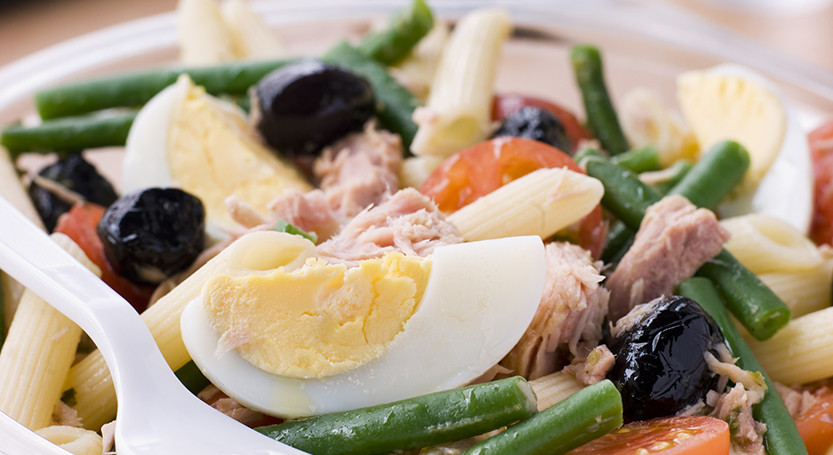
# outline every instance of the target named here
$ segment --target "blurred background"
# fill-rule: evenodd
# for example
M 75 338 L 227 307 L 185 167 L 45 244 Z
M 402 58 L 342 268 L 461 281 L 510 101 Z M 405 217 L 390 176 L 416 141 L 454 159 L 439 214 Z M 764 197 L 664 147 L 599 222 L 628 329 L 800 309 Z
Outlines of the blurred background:
M 767 46 L 833 72 L 833 0 L 663 0 L 730 28 L 743 35 Z M 173 10 L 177 0 L 0 0 L 0 67 L 33 52 L 66 39 L 121 22 Z M 303 1 L 299 0 L 275 0 L 280 1 Z

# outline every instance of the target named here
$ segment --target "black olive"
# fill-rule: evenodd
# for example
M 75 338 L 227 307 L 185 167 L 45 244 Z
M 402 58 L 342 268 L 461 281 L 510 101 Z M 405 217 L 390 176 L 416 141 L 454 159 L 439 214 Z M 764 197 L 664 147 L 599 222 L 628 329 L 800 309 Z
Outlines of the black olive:
M 103 243 L 106 257 L 117 273 L 136 283 L 157 284 L 174 274 L 185 270 L 192 264 L 204 247 L 205 209 L 200 199 L 179 189 L 169 188 L 152 188 L 135 192 L 119 198 L 105 213 L 98 225 L 97 232 Z
M 707 392 L 715 386 L 718 377 L 710 371 L 704 357 L 707 351 L 718 357 L 716 346 L 724 341 L 722 334 L 713 319 L 693 300 L 678 296 L 669 296 L 650 303 L 650 309 L 640 315 L 640 306 L 633 311 L 628 322 L 620 321 L 629 325 L 607 343 L 616 360 L 608 375 L 622 394 L 625 419 L 633 421 L 673 415 L 705 398 Z
M 353 131 L 360 130 L 375 111 L 375 100 L 372 88 L 366 80 L 352 73 L 316 60 L 306 60 L 282 67 L 266 76 L 258 83 L 252 95 L 253 119 L 258 129 L 269 145 L 290 156 L 301 155 L 315 155 L 325 146 Z
M 87 201 L 106 207 L 113 203 L 118 197 L 111 183 L 98 173 L 95 167 L 85 160 L 80 153 L 75 153 L 62 158 L 57 162 L 42 169 L 38 175 L 54 182 L 81 196 Z M 46 228 L 50 233 L 54 230 L 59 216 L 71 209 L 73 202 L 60 194 L 43 187 L 36 182 L 32 182 L 29 187 L 28 193 Z
M 567 134 L 564 126 L 558 118 L 548 111 L 531 106 L 527 106 L 507 117 L 492 137 L 507 136 L 520 137 L 539 141 L 552 146 L 568 154 L 572 154 L 572 142 Z

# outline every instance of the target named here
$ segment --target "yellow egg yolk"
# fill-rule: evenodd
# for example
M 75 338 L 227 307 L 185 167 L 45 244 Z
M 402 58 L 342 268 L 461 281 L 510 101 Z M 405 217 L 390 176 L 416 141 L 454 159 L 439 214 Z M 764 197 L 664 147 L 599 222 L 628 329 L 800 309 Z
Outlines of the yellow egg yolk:
M 402 331 L 406 323 L 417 309 L 430 275 L 431 260 L 389 252 L 384 258 L 361 261 L 357 267 L 349 268 L 341 264 L 331 264 L 322 259 L 309 259 L 303 267 L 290 272 L 278 268 L 266 274 L 255 274 L 239 277 L 219 275 L 209 280 L 202 289 L 203 303 L 217 333 L 222 334 L 220 344 L 227 349 L 234 348 L 245 359 L 262 370 L 281 376 L 297 378 L 321 378 L 336 375 L 356 368 L 380 357 L 388 344 Z
M 167 157 L 171 176 L 182 189 L 199 197 L 205 205 L 208 219 L 228 224 L 233 223 L 225 204 L 226 197 L 232 195 L 249 204 L 263 215 L 267 214 L 266 205 L 287 187 L 304 192 L 312 189 L 294 167 L 280 159 L 251 136 L 246 120 L 236 108 L 206 94 L 203 88 L 193 85 L 189 78 L 186 94 L 173 106 L 167 140 Z

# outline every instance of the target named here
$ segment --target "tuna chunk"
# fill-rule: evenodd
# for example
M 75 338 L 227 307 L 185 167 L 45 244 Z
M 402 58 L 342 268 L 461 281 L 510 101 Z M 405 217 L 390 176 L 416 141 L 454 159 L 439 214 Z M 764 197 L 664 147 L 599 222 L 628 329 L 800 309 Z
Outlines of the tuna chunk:
M 594 262 L 589 252 L 577 246 L 566 243 L 557 242 L 548 244 L 546 248 L 546 264 L 547 270 L 544 291 L 537 311 L 528 329 L 519 342 L 500 363 L 504 367 L 512 370 L 513 374 L 532 380 L 560 370 L 564 362 L 556 352 L 559 347 L 565 346 L 574 357 L 585 359 L 602 337 L 602 322 L 608 311 L 608 291 L 598 284 L 605 278 L 598 272 L 602 262 Z
M 389 132 L 375 129 L 375 121 L 371 121 L 366 124 L 363 133 L 354 133 L 326 148 L 314 164 L 314 174 L 320 181 L 320 187 L 326 195 L 331 208 L 349 219 L 371 205 L 379 203 L 399 189 L 398 173 L 402 163 L 402 145 L 399 136 Z
M 367 209 L 359 214 L 344 226 L 340 233 L 318 246 L 318 253 L 329 261 L 352 264 L 360 260 L 382 257 L 386 252 L 397 251 L 407 255 L 427 256 L 438 246 L 462 243 L 462 238 L 456 227 L 448 222 L 432 201 L 410 187 L 396 193 L 380 205 Z
M 701 265 L 721 251 L 722 245 L 729 239 L 730 233 L 719 225 L 713 212 L 705 209 L 698 209 L 684 197 L 676 195 L 666 197 L 649 207 L 637 233 L 633 244 L 605 285 L 611 292 L 610 309 L 610 319 L 614 322 L 626 314 L 635 306 L 672 293 L 675 287 L 682 281 L 692 276 Z
M 380 204 L 398 189 L 399 184 L 397 175 L 402 163 L 401 141 L 397 135 L 375 129 L 375 120 L 366 124 L 363 132 L 351 134 L 324 150 L 314 164 L 314 172 L 316 179 L 320 180 L 320 188 L 306 193 L 290 189 L 285 190 L 268 204 L 268 216 L 261 216 L 256 209 L 232 197 L 226 200 L 227 207 L 233 219 L 244 228 L 251 229 L 271 228 L 281 219 L 307 232 L 315 232 L 320 240 L 325 240 L 334 234 L 353 217 L 368 207 Z

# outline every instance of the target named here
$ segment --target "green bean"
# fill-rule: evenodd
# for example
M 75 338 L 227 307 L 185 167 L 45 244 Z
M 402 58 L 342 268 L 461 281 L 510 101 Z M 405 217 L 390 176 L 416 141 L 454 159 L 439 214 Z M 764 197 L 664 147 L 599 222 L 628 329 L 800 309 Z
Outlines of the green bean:
M 635 234 L 633 230 L 629 228 L 621 221 L 617 220 L 611 225 L 600 259 L 606 263 L 618 263 L 625 251 L 632 245 Z
M 661 199 L 660 195 L 646 184 L 640 181 L 634 173 L 607 161 L 597 160 L 587 160 L 586 169 L 588 175 L 601 181 L 605 190 L 602 199 L 602 205 L 620 220 L 624 222 L 626 226 L 635 231 L 639 229 L 639 226 L 647 208 Z
M 210 384 L 210 382 L 199 369 L 195 363 L 191 360 L 177 370 L 176 370 L 175 374 L 182 384 L 195 395 L 202 391 L 206 387 Z
M 742 180 L 750 164 L 749 154 L 743 146 L 733 141 L 723 141 L 716 144 L 709 149 L 677 185 L 675 185 L 667 194 L 679 194 L 685 196 L 696 206 L 714 210 Z
M 766 450 L 769 455 L 808 454 L 793 419 L 779 396 L 771 379 L 758 362 L 752 351 L 738 331 L 712 283 L 707 278 L 692 278 L 679 285 L 678 293 L 695 301 L 712 316 L 722 331 L 733 357 L 739 357 L 738 366 L 748 371 L 761 373 L 768 388 L 763 400 L 753 408 L 753 414 L 756 420 L 767 425 L 767 431 L 764 436 Z
M 781 328 L 788 323 L 791 315 L 789 308 L 756 276 L 742 265 L 728 251 L 724 250 L 698 269 L 697 274 L 712 279 L 726 302 L 729 309 L 757 340 L 765 340 L 771 337 Z M 651 188 L 639 180 L 636 175 L 609 162 L 598 160 L 588 160 L 586 166 L 588 175 L 600 180 L 604 186 L 605 193 L 602 199 L 603 206 L 633 230 L 637 230 L 648 207 L 659 200 L 660 196 Z
M 688 160 L 679 160 L 668 168 L 659 172 L 667 174 L 667 177 L 660 181 L 651 185 L 660 195 L 665 195 L 684 178 L 693 167 L 694 163 Z
M 600 53 L 596 47 L 588 45 L 576 45 L 571 50 L 571 61 L 577 83 L 581 92 L 587 118 L 587 124 L 606 151 L 612 155 L 617 155 L 625 152 L 630 148 L 621 128 L 604 80 L 603 68 Z
M 384 65 L 364 55 L 346 42 L 340 42 L 326 53 L 323 59 L 327 62 L 344 68 L 366 78 L 373 88 L 377 103 L 377 116 L 382 124 L 389 130 L 400 135 L 407 151 L 416 133 L 417 126 L 411 118 L 414 110 L 419 104 L 418 99 L 394 79 L 387 71 Z
M 537 403 L 531 387 L 523 378 L 515 377 L 502 380 L 436 393 L 372 407 L 323 415 L 307 419 L 258 428 L 260 432 L 274 439 L 314 455 L 363 455 L 386 454 L 395 451 L 428 446 L 473 437 L 527 418 L 537 411 Z
M 130 128 L 136 116 L 136 112 L 129 112 L 106 116 L 95 116 L 73 117 L 44 121 L 41 125 L 32 127 L 25 127 L 18 125 L 9 126 L 0 133 L 0 144 L 7 148 L 13 158 L 23 152 L 35 151 L 39 152 L 62 151 L 79 151 L 90 148 L 124 145 Z
M 724 250 L 698 269 L 697 275 L 709 278 L 715 285 L 725 300 L 728 308 L 749 331 L 755 338 L 762 341 L 770 338 L 790 321 L 791 315 L 789 308 L 754 274 L 740 264 L 728 251 Z
M 638 149 L 632 149 L 624 153 L 614 156 L 609 161 L 631 171 L 638 174 L 639 173 L 658 170 L 661 166 L 657 149 L 652 144 Z
M 415 45 L 430 31 L 434 24 L 433 14 L 429 6 L 422 0 L 414 0 L 409 7 L 404 8 L 392 16 L 387 28 L 381 31 L 368 34 L 358 46 L 358 50 L 364 54 L 386 65 L 393 65 L 404 59 Z
M 249 87 L 255 84 L 267 74 L 295 60 L 278 60 L 274 61 L 244 62 L 206 67 L 171 69 L 158 69 L 119 75 L 68 84 L 44 90 L 34 95 L 38 111 L 42 119 L 50 119 L 78 115 L 116 107 L 137 107 L 143 105 L 158 93 L 175 82 L 181 73 L 188 74 L 196 85 L 203 86 L 209 94 L 245 95 Z
M 610 380 L 604 380 L 577 392 L 565 400 L 506 430 L 470 448 L 464 455 L 559 455 L 606 434 L 622 425 L 623 421 L 621 395 Z

